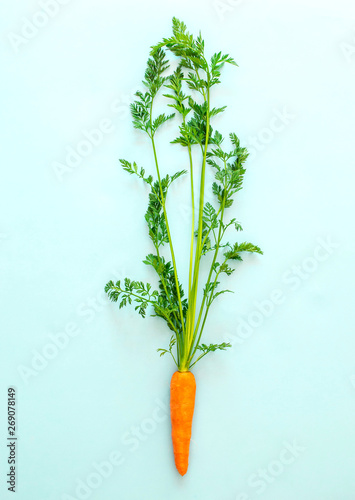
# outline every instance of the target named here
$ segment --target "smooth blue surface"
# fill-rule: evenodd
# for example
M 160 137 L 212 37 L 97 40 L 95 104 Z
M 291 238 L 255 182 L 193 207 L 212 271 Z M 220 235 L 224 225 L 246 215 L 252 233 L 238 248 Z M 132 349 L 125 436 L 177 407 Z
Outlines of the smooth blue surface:
M 5 3 L 1 8 L 1 56 L 6 70 L 0 84 L 2 103 L 0 217 L 1 293 L 0 498 L 14 498 L 6 491 L 6 395 L 9 384 L 17 387 L 18 417 L 17 500 L 138 500 L 177 499 L 192 500 L 355 500 L 354 462 L 355 436 L 354 242 L 355 8 L 349 2 L 241 1 L 120 2 L 72 0 L 58 4 L 46 19 L 39 1 Z M 243 189 L 232 212 L 246 229 L 239 237 L 261 245 L 265 255 L 247 257 L 226 285 L 237 292 L 217 301 L 207 324 L 205 342 L 231 340 L 231 351 L 212 354 L 196 366 L 197 395 L 188 475 L 181 479 L 174 468 L 168 412 L 169 384 L 174 367 L 170 359 L 157 357 L 156 348 L 167 346 L 169 334 L 157 318 L 140 319 L 132 310 L 120 310 L 104 298 L 103 288 L 108 279 L 124 277 L 153 280 L 150 270 L 140 262 L 151 249 L 143 220 L 148 195 L 142 185 L 119 168 L 118 158 L 128 158 L 153 171 L 152 154 L 143 135 L 132 129 L 128 106 L 136 89 L 140 86 L 150 45 L 169 33 L 172 15 L 180 17 L 195 34 L 201 28 L 208 52 L 220 50 L 233 54 L 240 68 L 226 67 L 220 89 L 213 94 L 214 103 L 229 106 L 218 125 L 224 133 L 234 130 L 252 152 Z M 189 183 L 185 178 L 172 191 L 168 206 L 180 273 L 186 283 L 189 224 Z M 187 166 L 184 153 L 166 143 L 176 132 L 169 125 L 156 142 L 165 173 Z M 82 143 L 95 128 L 90 149 Z M 31 31 L 32 20 L 43 27 Z

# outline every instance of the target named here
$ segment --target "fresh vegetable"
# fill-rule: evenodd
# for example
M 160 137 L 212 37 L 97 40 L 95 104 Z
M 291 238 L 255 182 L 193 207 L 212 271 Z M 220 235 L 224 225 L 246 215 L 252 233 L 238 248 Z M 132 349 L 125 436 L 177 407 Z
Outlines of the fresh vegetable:
M 145 133 L 151 144 L 155 170 L 154 176 L 136 163 L 123 159 L 119 160 L 123 169 L 142 180 L 148 188 L 148 206 L 145 217 L 153 250 L 143 260 L 144 264 L 152 267 L 157 276 L 157 286 L 127 278 L 115 282 L 109 281 L 105 288 L 111 301 L 119 303 L 120 308 L 134 303 L 136 311 L 144 318 L 148 309 L 165 322 L 172 334 L 167 348 L 159 348 L 160 355 L 170 354 L 177 368 L 171 382 L 171 407 L 172 429 L 176 466 L 181 474 L 186 473 L 194 402 L 195 382 L 190 369 L 208 353 L 230 347 L 227 342 L 204 344 L 201 340 L 211 306 L 218 296 L 231 290 L 219 288 L 223 277 L 231 275 L 240 261 L 242 252 L 263 253 L 258 246 L 247 242 L 231 242 L 225 238 L 231 228 L 238 232 L 243 229 L 236 218 L 226 219 L 227 214 L 233 203 L 236 193 L 241 189 L 245 172 L 244 166 L 248 153 L 234 132 L 229 134 L 230 149 L 224 149 L 224 138 L 221 132 L 212 128 L 211 120 L 225 110 L 226 106 L 216 107 L 212 106 L 213 88 L 220 83 L 221 71 L 225 64 L 236 65 L 234 59 L 227 54 L 215 53 L 208 59 L 205 53 L 205 43 L 200 34 L 195 38 L 188 32 L 184 23 L 173 17 L 172 26 L 172 36 L 152 47 L 143 81 L 146 91 L 136 91 L 136 100 L 130 105 L 134 127 Z M 169 188 L 185 174 L 189 174 L 191 197 L 191 224 L 190 253 L 188 268 L 187 297 L 179 277 L 166 205 Z M 186 150 L 186 169 L 175 172 L 165 172 L 169 159 L 158 151 L 155 139 L 164 123 L 174 119 L 177 123 L 178 136 L 170 143 Z M 157 96 L 162 94 L 167 100 L 167 105 L 176 112 L 170 114 L 153 112 Z M 206 255 L 210 256 L 210 266 L 201 288 L 201 261 Z M 206 169 L 211 169 L 214 178 L 207 200 Z M 178 65 L 174 71 L 168 72 L 170 65 L 165 52 L 170 52 Z M 196 165 L 196 151 L 200 151 L 201 159 Z M 199 179 L 199 189 L 196 193 L 195 174 Z
M 176 467 L 180 474 L 183 475 L 187 472 L 192 423 L 195 401 L 196 384 L 194 375 L 190 371 L 184 372 L 176 371 L 172 376 L 170 388 L 171 394 L 170 406 L 171 410 L 172 436 L 174 454 Z

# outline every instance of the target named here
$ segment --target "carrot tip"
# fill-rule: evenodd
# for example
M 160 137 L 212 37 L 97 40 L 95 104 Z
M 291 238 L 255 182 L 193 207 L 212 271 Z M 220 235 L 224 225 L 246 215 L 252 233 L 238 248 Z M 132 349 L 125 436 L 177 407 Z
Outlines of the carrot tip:
M 186 474 L 187 470 L 187 468 L 185 469 L 177 469 L 180 475 L 183 476 Z

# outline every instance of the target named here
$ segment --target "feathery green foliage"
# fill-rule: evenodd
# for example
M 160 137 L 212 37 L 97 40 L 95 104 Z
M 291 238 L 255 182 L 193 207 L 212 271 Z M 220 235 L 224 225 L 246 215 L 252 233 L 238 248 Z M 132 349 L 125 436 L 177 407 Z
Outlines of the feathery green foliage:
M 211 89 L 220 83 L 221 72 L 225 64 L 238 65 L 228 54 L 216 53 L 208 60 L 205 54 L 205 44 L 200 33 L 196 38 L 188 32 L 185 23 L 173 17 L 171 36 L 152 47 L 143 80 L 146 92 L 136 91 L 136 99 L 130 106 L 134 127 L 146 133 L 151 143 L 155 167 L 155 174 L 146 175 L 145 169 L 124 159 L 120 160 L 121 166 L 130 174 L 138 177 L 149 186 L 148 203 L 145 219 L 154 251 L 146 256 L 142 263 L 152 267 L 157 276 L 157 290 L 149 284 L 124 278 L 124 283 L 109 281 L 105 288 L 109 298 L 121 308 L 134 303 L 136 311 L 144 318 L 149 307 L 153 316 L 157 316 L 164 320 L 172 333 L 168 348 L 157 349 L 161 356 L 169 352 L 180 371 L 187 371 L 198 361 L 210 352 L 230 348 L 230 343 L 212 344 L 200 344 L 201 338 L 211 305 L 219 295 L 232 291 L 227 289 L 219 289 L 221 275 L 230 276 L 236 268 L 231 266 L 242 259 L 241 253 L 245 252 L 262 254 L 261 248 L 251 243 L 245 242 L 232 244 L 225 240 L 226 231 L 233 226 L 236 231 L 243 231 L 240 224 L 235 218 L 225 221 L 226 212 L 233 204 L 236 193 L 242 188 L 245 171 L 244 165 L 248 156 L 246 148 L 240 146 L 240 141 L 234 132 L 229 134 L 230 150 L 222 148 L 225 137 L 211 126 L 211 119 L 224 112 L 227 106 L 211 107 Z M 166 200 L 170 186 L 182 176 L 190 173 L 192 214 L 189 271 L 186 296 L 179 278 L 166 207 Z M 188 168 L 162 177 L 154 136 L 165 123 L 178 117 L 178 136 L 170 143 L 179 145 L 187 150 Z M 200 176 L 198 197 L 195 192 L 192 148 L 198 148 L 201 153 L 201 163 L 198 167 Z M 156 96 L 161 93 L 167 100 L 167 106 L 175 111 L 171 114 L 154 114 L 154 104 Z M 200 267 L 201 259 L 207 254 L 211 255 L 211 266 L 199 295 Z M 211 190 L 215 201 L 211 203 L 205 201 L 206 168 L 211 168 L 214 174 Z M 165 51 L 169 52 L 179 61 L 176 69 L 168 75 L 170 65 Z M 168 247 L 169 258 L 163 255 L 164 247 Z M 195 222 L 195 207 L 198 208 L 198 218 Z

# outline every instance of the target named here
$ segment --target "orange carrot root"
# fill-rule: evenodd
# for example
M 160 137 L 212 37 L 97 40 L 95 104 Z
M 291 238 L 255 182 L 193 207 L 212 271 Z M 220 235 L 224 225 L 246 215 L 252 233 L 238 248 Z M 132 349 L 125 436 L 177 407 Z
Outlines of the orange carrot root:
M 172 430 L 172 437 L 175 461 L 176 468 L 182 476 L 187 472 L 188 467 L 189 449 L 195 401 L 196 384 L 194 375 L 190 372 L 181 372 L 177 371 L 172 376 L 170 388 L 170 403 Z

